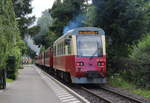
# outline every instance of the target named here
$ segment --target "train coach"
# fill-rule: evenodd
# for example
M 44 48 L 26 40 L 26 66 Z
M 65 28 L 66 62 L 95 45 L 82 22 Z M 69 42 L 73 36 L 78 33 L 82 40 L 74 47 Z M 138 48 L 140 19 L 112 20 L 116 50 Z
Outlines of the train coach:
M 103 30 L 99 28 L 91 27 L 82 27 L 80 28 L 79 28 L 71 30 L 64 35 L 62 36 L 53 43 L 53 47 L 48 49 L 44 54 L 45 54 L 41 59 L 43 62 L 43 58 L 45 59 L 45 63 L 45 64 L 42 63 L 43 66 L 51 66 L 56 75 L 69 82 L 70 82 L 78 84 L 97 84 L 106 83 L 106 55 L 105 38 L 105 34 Z M 47 51 L 49 55 L 46 55 L 46 54 Z M 49 63 L 49 65 L 46 64 Z M 48 62 L 46 62 L 47 61 L 48 59 Z

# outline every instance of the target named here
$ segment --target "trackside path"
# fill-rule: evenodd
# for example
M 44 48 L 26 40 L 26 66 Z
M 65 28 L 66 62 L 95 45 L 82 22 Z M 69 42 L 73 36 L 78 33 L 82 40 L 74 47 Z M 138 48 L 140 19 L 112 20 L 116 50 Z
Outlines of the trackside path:
M 19 76 L 17 80 L 9 85 L 6 90 L 0 92 L 0 103 L 61 103 L 59 99 L 53 91 L 41 78 L 41 77 L 37 72 L 32 66 L 24 66 L 24 69 L 19 71 Z

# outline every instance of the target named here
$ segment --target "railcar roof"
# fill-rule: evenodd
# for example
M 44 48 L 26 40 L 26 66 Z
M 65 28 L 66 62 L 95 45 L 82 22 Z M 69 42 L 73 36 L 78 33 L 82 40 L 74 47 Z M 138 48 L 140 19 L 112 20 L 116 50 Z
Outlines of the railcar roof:
M 81 30 L 88 30 L 99 31 L 101 35 L 105 35 L 105 33 L 103 29 L 95 27 L 82 27 L 74 29 L 73 29 L 69 31 L 55 41 L 54 43 L 58 42 L 60 40 L 66 36 L 71 35 L 77 35 L 78 33 L 77 32 Z

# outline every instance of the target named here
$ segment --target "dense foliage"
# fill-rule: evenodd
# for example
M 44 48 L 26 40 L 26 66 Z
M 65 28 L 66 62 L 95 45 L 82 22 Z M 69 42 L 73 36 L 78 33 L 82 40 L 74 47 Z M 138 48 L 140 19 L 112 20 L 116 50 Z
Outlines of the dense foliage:
M 24 40 L 25 35 L 28 34 L 28 27 L 35 21 L 35 17 L 34 16 L 30 17 L 32 16 L 26 16 L 31 13 L 32 13 L 31 1 L 33 0 L 12 0 L 13 2 L 14 11 L 16 15 L 17 21 L 19 26 L 18 27 L 20 31 L 21 35 L 21 36 Z
M 40 34 L 39 32 L 37 36 L 36 36 L 34 40 L 37 45 L 41 45 L 45 47 L 46 48 L 50 46 L 57 38 L 64 34 L 64 30 L 65 26 L 67 26 L 72 19 L 77 18 L 75 17 L 79 15 L 84 12 L 86 5 L 85 7 L 85 2 L 83 2 L 87 0 L 63 0 L 63 3 L 62 0 L 56 0 L 53 6 L 49 11 L 49 15 L 47 11 L 44 12 L 42 17 L 38 19 L 38 25 L 40 25 L 41 29 Z M 47 29 L 47 28 L 49 28 L 48 32 Z M 48 16 L 49 18 L 49 19 L 47 18 Z M 46 28 L 43 28 L 44 27 Z
M 150 1 L 148 0 L 91 0 L 94 2 L 91 5 L 86 2 L 89 0 L 62 0 L 56 0 L 53 6 L 49 11 L 52 19 L 50 19 L 51 24 L 49 26 L 49 32 L 44 33 L 42 36 L 37 39 L 35 39 L 36 43 L 40 46 L 41 45 L 47 48 L 48 47 L 52 44 L 54 40 L 63 34 L 66 27 L 71 26 L 72 26 L 71 23 L 75 25 L 76 26 L 71 27 L 72 29 L 77 27 L 84 26 L 90 26 L 99 27 L 104 29 L 106 33 L 107 43 L 108 70 L 110 73 L 110 75 L 112 75 L 119 72 L 124 73 L 128 80 L 131 79 L 130 76 L 136 79 L 136 75 L 140 77 L 133 81 L 138 84 L 137 80 L 147 88 L 146 84 L 150 85 L 149 84 L 149 83 L 144 80 L 149 80 L 148 73 L 146 68 L 150 68 L 149 63 L 149 55 L 147 51 L 150 49 L 142 49 L 149 45 L 148 44 L 148 40 L 146 40 L 147 36 L 146 36 L 144 40 L 147 41 L 147 43 L 144 43 L 144 41 L 141 44 L 137 42 L 142 38 L 144 34 L 145 34 L 149 32 L 150 22 Z M 139 69 L 134 71 L 135 64 L 140 64 L 146 66 L 145 69 Z M 138 43 L 138 45 L 143 45 L 143 47 L 139 46 L 138 47 L 138 48 L 142 48 L 137 50 L 136 47 L 132 48 L 131 47 Z M 141 59 L 146 64 L 141 64 L 139 60 Z M 146 76 L 143 76 L 142 72 L 143 73 L 147 73 Z M 130 70 L 136 74 L 133 75 L 130 71 Z M 137 66 L 138 69 L 142 66 Z M 78 25 L 81 24 L 83 25 Z M 125 74 L 128 73 L 130 74 Z
M 131 50 L 130 59 L 132 60 L 133 64 L 131 65 L 132 69 L 131 67 L 127 72 L 128 75 L 129 73 L 128 77 L 129 75 L 128 79 L 131 80 L 140 86 L 148 88 L 150 88 L 150 73 L 149 75 L 150 71 L 150 34 L 147 34 L 146 36 L 142 38 L 143 39 L 139 41 L 137 45 L 133 46 L 133 49 Z
M 18 69 L 20 65 L 21 57 L 21 53 L 23 48 L 25 48 L 25 44 L 23 40 L 22 42 L 20 35 L 20 32 L 18 28 L 18 23 L 17 25 L 16 19 L 15 12 L 14 12 L 12 0 L 1 0 L 0 3 L 0 70 L 2 69 L 6 69 L 7 67 L 7 62 L 9 57 L 14 57 L 15 59 L 15 64 L 16 64 L 14 68 Z
M 92 9 L 90 15 L 95 15 L 94 21 L 92 16 L 89 20 L 88 24 L 90 24 L 90 26 L 94 26 L 103 28 L 105 30 L 107 38 L 109 38 L 107 40 L 111 41 L 110 45 L 108 47 L 108 53 L 109 57 L 110 63 L 111 62 L 115 61 L 111 59 L 112 58 L 115 59 L 117 59 L 123 56 L 123 57 L 128 56 L 129 52 L 128 49 L 129 45 L 131 45 L 137 41 L 143 34 L 149 31 L 150 18 L 150 14 L 148 5 L 149 1 L 143 0 L 93 0 L 95 7 L 93 8 Z M 94 12 L 92 10 L 95 9 Z
M 40 18 L 38 19 L 37 24 L 38 25 L 40 29 L 38 33 L 37 33 L 35 37 L 34 35 L 34 38 L 35 44 L 40 45 L 44 45 L 42 46 L 49 47 L 51 43 L 52 42 L 48 42 L 52 40 L 49 39 L 54 39 L 53 35 L 52 37 L 47 37 L 50 36 L 48 35 L 52 33 L 48 33 L 49 31 L 49 26 L 51 26 L 52 22 L 52 18 L 48 10 L 45 10 Z
M 108 71 L 110 71 L 110 75 L 120 72 L 123 77 L 127 80 L 131 82 L 133 82 L 139 85 L 145 87 L 149 87 L 150 83 L 146 82 L 149 80 L 149 72 L 150 70 L 147 68 L 150 68 L 149 64 L 148 47 L 146 49 L 146 45 L 147 47 L 149 42 L 148 40 L 148 36 L 145 37 L 141 43 L 138 43 L 138 50 L 136 46 L 132 50 L 131 46 L 137 43 L 137 42 L 144 34 L 149 32 L 150 22 L 150 10 L 149 6 L 150 2 L 149 0 L 101 0 L 93 0 L 93 4 L 96 6 L 91 6 L 89 9 L 90 12 L 87 13 L 88 18 L 86 22 L 88 24 L 87 25 L 99 27 L 103 28 L 105 30 L 107 39 L 108 41 L 107 45 L 108 61 Z M 143 60 L 143 64 L 139 62 L 140 58 L 142 62 Z M 95 15 L 91 17 L 90 15 Z M 130 54 L 131 52 L 131 56 L 129 56 Z

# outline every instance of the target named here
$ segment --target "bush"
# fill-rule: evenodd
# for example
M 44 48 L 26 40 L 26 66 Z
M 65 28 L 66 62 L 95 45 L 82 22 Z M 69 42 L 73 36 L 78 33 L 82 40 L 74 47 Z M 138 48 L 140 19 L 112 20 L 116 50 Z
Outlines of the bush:
M 142 39 L 142 40 L 139 41 L 137 45 L 133 46 L 133 49 L 131 51 L 131 55 L 129 57 L 132 63 L 131 64 L 129 67 L 130 67 L 130 71 L 129 69 L 127 73 L 129 78 L 129 79 L 134 80 L 132 81 L 136 83 L 136 84 L 145 88 L 150 88 L 150 34 L 145 35 Z
M 17 66 L 16 62 L 16 58 L 13 56 L 9 56 L 7 62 L 7 67 L 6 65 L 7 71 L 7 78 L 15 80 L 13 79 L 16 79 L 16 73 L 17 71 L 16 64 Z

